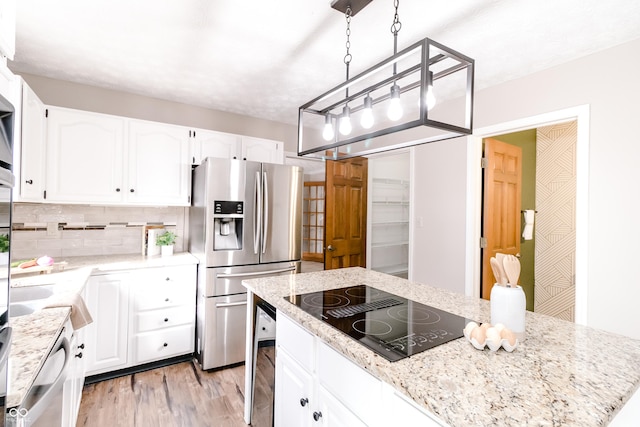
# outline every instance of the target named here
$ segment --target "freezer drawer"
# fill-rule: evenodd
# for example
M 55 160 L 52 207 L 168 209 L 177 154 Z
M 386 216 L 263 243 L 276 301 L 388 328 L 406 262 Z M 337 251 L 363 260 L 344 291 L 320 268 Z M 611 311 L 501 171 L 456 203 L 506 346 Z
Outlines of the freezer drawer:
M 199 298 L 198 302 L 201 306 L 198 310 L 196 354 L 196 358 L 203 369 L 210 369 L 237 363 L 243 362 L 245 358 L 246 312 L 247 298 L 246 293 L 227 296 L 206 298 Z
M 200 276 L 198 279 L 198 296 L 210 297 L 246 293 L 246 289 L 242 284 L 242 280 L 271 276 L 289 274 L 294 274 L 300 271 L 300 261 L 295 261 L 291 262 L 287 262 L 236 267 L 201 268 L 199 272 Z

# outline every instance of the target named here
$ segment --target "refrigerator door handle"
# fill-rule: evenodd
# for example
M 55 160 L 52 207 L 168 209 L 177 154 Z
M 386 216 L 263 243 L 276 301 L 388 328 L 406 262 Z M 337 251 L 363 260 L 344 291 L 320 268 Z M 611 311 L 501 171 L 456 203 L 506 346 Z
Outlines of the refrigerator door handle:
M 248 277 L 257 276 L 269 274 L 270 275 L 276 273 L 282 273 L 296 270 L 296 265 L 281 269 L 253 272 L 243 273 L 218 274 L 217 273 L 216 278 L 227 278 Z
M 255 183 L 255 190 L 254 194 L 255 198 L 254 221 L 254 227 L 253 234 L 254 240 L 253 245 L 254 249 L 254 253 L 257 254 L 260 248 L 261 223 L 262 211 L 262 196 L 260 176 L 260 172 L 256 170 Z
M 267 173 L 263 171 L 263 187 L 264 209 L 263 215 L 262 236 L 262 253 L 266 253 L 266 247 L 268 234 L 269 214 L 269 201 L 268 184 Z

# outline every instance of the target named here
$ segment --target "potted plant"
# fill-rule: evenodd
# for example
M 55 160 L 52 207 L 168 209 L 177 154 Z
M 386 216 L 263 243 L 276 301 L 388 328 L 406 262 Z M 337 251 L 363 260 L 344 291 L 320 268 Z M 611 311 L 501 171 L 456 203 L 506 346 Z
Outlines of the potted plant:
M 8 234 L 0 234 L 0 265 L 7 265 L 9 260 L 8 259 L 9 242 L 9 238 Z
M 161 256 L 169 256 L 173 255 L 173 247 L 175 243 L 176 237 L 175 233 L 170 231 L 166 231 L 156 237 L 156 244 L 161 247 Z

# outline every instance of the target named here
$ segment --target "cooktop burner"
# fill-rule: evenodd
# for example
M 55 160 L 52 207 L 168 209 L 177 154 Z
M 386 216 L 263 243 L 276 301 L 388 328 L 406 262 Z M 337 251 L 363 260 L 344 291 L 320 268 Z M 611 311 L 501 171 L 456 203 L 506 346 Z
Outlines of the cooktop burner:
M 390 361 L 397 361 L 455 339 L 462 337 L 466 322 L 465 318 L 365 285 L 356 286 L 297 295 L 285 298 L 306 312 L 338 329 Z

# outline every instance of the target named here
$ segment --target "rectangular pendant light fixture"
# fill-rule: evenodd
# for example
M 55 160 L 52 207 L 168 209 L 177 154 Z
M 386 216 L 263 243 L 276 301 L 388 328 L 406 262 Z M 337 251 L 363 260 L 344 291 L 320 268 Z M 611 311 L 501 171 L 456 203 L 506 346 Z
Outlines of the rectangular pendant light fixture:
M 472 133 L 474 83 L 474 60 L 426 37 L 303 105 L 299 109 L 298 134 L 298 155 L 328 159 L 346 158 L 360 156 L 468 135 Z M 338 131 L 340 118 L 345 114 L 349 115 L 352 124 L 350 133 L 344 134 Z

